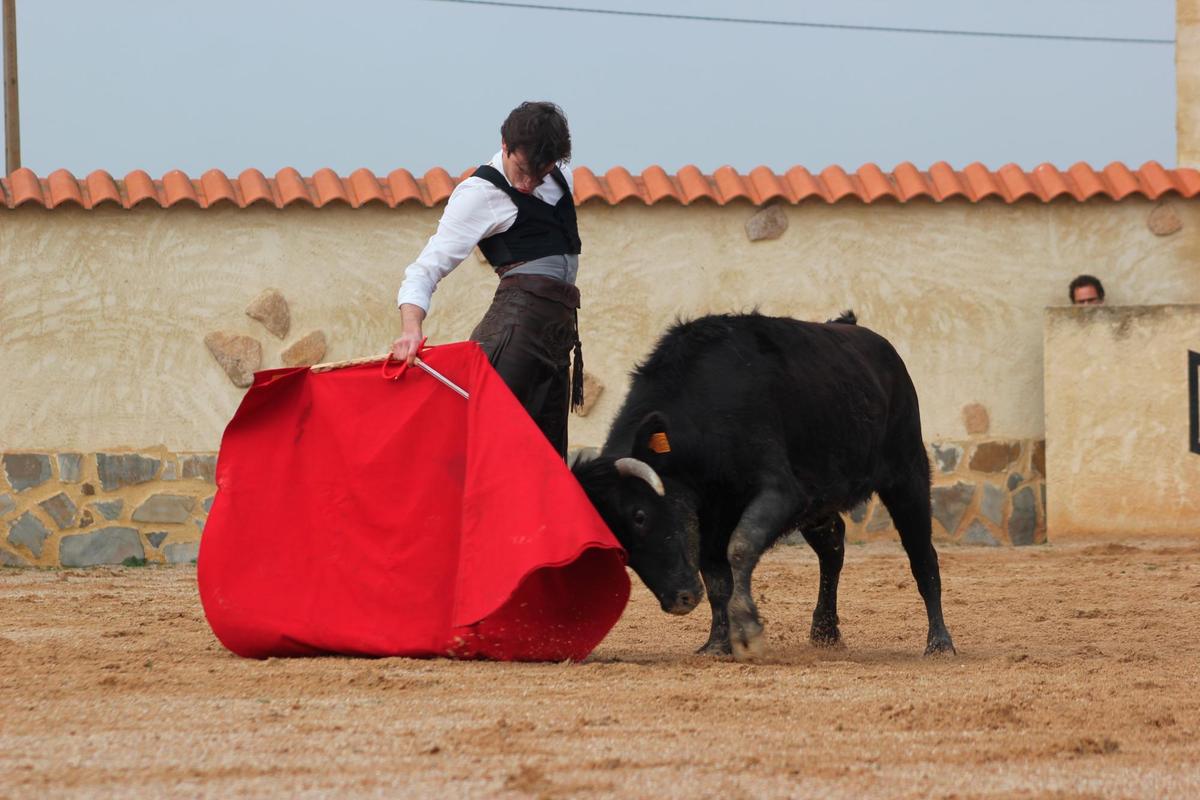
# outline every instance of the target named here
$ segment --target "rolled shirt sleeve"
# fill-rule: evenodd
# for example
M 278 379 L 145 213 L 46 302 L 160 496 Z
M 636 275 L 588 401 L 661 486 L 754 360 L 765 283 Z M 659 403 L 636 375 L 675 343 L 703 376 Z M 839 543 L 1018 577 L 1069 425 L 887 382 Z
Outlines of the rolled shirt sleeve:
M 410 304 L 418 306 L 428 313 L 432 295 L 438 283 L 464 260 L 481 240 L 498 232 L 515 219 L 515 205 L 510 219 L 497 214 L 487 189 L 491 185 L 481 179 L 472 177 L 461 182 L 451 194 L 436 231 L 416 259 L 405 269 L 404 278 L 397 295 L 397 305 Z
M 397 295 L 397 305 L 410 304 L 418 306 L 428 313 L 433 292 L 440 281 L 470 255 L 481 240 L 511 228 L 518 215 L 516 207 L 506 194 L 482 178 L 468 177 L 455 188 L 448 201 L 437 229 L 415 261 L 405 269 L 405 276 Z M 562 196 L 562 190 L 552 177 L 547 176 L 533 194 L 550 205 L 555 205 Z M 573 191 L 573 174 L 567 165 L 559 165 L 569 189 Z M 501 153 L 497 152 L 489 164 L 503 174 Z

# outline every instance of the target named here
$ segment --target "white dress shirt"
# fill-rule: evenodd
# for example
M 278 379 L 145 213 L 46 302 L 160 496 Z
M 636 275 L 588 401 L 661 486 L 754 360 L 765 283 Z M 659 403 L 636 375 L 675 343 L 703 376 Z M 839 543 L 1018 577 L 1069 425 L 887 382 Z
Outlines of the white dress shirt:
M 468 257 L 481 240 L 510 229 L 518 216 L 517 207 L 505 192 L 485 179 L 471 176 L 459 183 L 450 196 L 436 231 L 416 259 L 405 270 L 405 276 L 397 296 L 397 305 L 413 304 L 428 312 L 432 295 L 438 282 Z M 563 196 L 563 191 L 550 174 L 532 191 L 533 196 L 551 205 L 556 205 Z M 504 172 L 501 152 L 497 152 L 489 164 L 508 180 Z M 559 165 L 569 188 L 573 190 L 573 178 L 568 166 Z

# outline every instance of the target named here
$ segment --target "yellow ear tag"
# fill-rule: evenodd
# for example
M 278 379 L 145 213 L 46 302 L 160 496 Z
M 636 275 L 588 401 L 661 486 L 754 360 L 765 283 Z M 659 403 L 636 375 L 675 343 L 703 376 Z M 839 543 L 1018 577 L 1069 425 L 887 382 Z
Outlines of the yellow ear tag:
M 670 453 L 671 449 L 666 434 L 662 432 L 658 432 L 651 436 L 649 442 L 649 448 L 654 452 L 658 454 Z

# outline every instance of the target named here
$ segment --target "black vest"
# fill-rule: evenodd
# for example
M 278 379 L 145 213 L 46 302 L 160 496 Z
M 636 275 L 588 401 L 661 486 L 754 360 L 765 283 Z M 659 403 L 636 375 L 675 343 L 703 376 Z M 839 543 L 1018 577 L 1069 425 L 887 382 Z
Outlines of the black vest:
M 501 173 L 490 165 L 482 165 L 472 175 L 487 180 L 510 196 L 517 209 L 517 217 L 510 229 L 479 241 L 479 248 L 493 268 L 555 255 L 580 254 L 581 248 L 573 197 L 565 179 L 557 166 L 549 173 L 563 191 L 563 197 L 553 206 L 533 196 L 514 189 Z

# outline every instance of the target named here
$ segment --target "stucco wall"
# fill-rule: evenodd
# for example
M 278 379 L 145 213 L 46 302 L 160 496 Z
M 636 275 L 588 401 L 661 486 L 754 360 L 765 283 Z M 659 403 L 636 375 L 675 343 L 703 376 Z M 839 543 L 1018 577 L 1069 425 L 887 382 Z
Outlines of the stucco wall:
M 1119 203 L 967 201 L 817 205 L 784 208 L 790 227 L 778 240 L 749 242 L 743 228 L 752 206 L 586 205 L 580 211 L 585 250 L 580 282 L 585 303 L 581 313 L 587 368 L 607 387 L 589 416 L 571 420 L 572 446 L 599 444 L 624 392 L 628 371 L 676 315 L 759 308 L 764 312 L 820 320 L 852 306 L 864 324 L 890 337 L 908 363 L 921 398 L 924 430 L 928 440 L 964 439 L 963 406 L 979 402 L 990 412 L 989 436 L 1024 440 L 1042 438 L 1042 308 L 1065 300 L 1066 281 L 1082 270 L 1103 276 L 1112 302 L 1200 302 L 1200 252 L 1190 230 L 1198 221 L 1195 203 L 1173 201 L 1184 231 L 1158 238 L 1145 225 L 1153 203 L 1131 198 Z M 212 330 L 230 330 L 262 341 L 266 367 L 279 366 L 279 351 L 310 329 L 325 330 L 331 360 L 382 352 L 398 328 L 393 297 L 404 266 L 435 227 L 439 209 L 307 208 L 78 210 L 25 207 L 0 214 L 0 360 L 6 375 L 0 398 L 0 444 L 5 449 L 87 450 L 164 447 L 174 452 L 212 452 L 241 395 L 208 353 L 202 338 Z M 465 338 L 489 301 L 495 278 L 473 256 L 438 289 L 427 330 L 432 344 Z M 293 331 L 281 342 L 242 312 L 249 301 L 268 286 L 280 289 L 291 305 Z
M 1057 539 L 1078 535 L 1182 534 L 1200 536 L 1200 456 L 1189 450 L 1188 350 L 1200 351 L 1200 305 L 1160 305 L 1137 307 L 1062 308 L 1048 310 L 1045 323 L 1047 459 L 1047 506 L 1049 537 Z
M 192 559 L 212 500 L 214 459 L 222 430 L 242 396 L 204 346 L 205 334 L 220 330 L 255 338 L 264 346 L 264 368 L 279 366 L 281 350 L 315 328 L 326 332 L 329 361 L 383 352 L 398 328 L 394 297 L 403 267 L 435 227 L 439 210 L 366 208 L 54 210 L 26 207 L 0 214 L 0 362 L 5 372 L 0 391 L 0 565 L 84 565 L 136 558 L 179 562 Z M 1142 199 L 1119 202 L 837 204 L 784 207 L 788 227 L 779 239 L 750 242 L 743 226 L 757 210 L 748 204 L 583 206 L 582 318 L 587 368 L 605 388 L 591 414 L 570 423 L 573 446 L 598 445 L 624 394 L 628 372 L 675 316 L 759 308 L 765 312 L 820 320 L 848 307 L 898 346 L 917 385 L 933 471 L 934 536 L 939 540 L 989 545 L 1035 543 L 1046 539 L 1042 320 L 1046 304 L 1063 303 L 1068 279 L 1083 270 L 1103 276 L 1113 303 L 1200 302 L 1200 257 L 1195 244 L 1196 204 L 1175 200 L 1162 210 Z M 427 331 L 433 344 L 465 338 L 484 310 L 496 283 L 488 268 L 472 256 L 437 292 Z M 247 303 L 266 288 L 278 288 L 290 304 L 292 328 L 281 340 L 244 313 Z M 847 514 L 850 540 L 895 537 L 886 511 L 875 500 Z M 1061 484 L 1055 495 L 1081 505 L 1103 501 L 1119 476 L 1108 472 L 1105 486 Z M 1146 226 L 1150 212 L 1178 218 L 1155 235 Z M 1046 366 L 1051 381 L 1076 373 L 1071 361 Z M 1099 512 L 1063 525 L 1064 533 L 1103 521 Z

